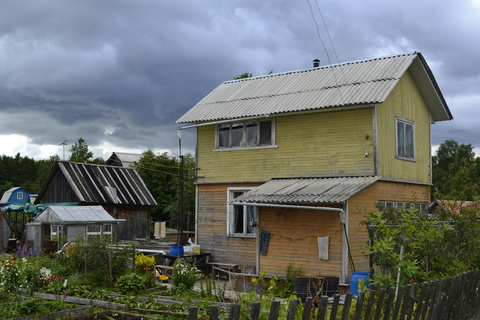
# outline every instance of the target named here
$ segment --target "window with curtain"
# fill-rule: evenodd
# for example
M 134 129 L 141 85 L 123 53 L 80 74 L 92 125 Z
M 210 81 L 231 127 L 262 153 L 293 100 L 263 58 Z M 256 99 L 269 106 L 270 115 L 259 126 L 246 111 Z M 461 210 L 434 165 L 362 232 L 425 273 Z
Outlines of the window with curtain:
M 252 148 L 265 147 L 274 145 L 274 123 L 272 119 L 267 119 L 265 120 L 256 120 L 240 122 L 235 122 L 217 125 L 216 148 L 220 149 L 233 148 Z
M 257 208 L 253 206 L 239 205 L 235 205 L 229 204 L 237 197 L 249 191 L 251 189 L 245 189 L 231 188 L 229 190 L 227 219 L 228 223 L 228 227 L 227 234 L 233 236 L 256 237 L 256 228 L 252 225 L 257 219 Z

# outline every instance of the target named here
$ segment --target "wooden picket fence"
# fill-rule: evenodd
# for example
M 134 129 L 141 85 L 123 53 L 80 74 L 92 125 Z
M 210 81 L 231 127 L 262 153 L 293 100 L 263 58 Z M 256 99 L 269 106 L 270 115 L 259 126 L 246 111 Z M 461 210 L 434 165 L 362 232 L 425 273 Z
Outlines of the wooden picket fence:
M 307 298 L 304 303 L 302 320 L 316 319 L 321 320 L 335 319 L 348 320 L 398 320 L 411 320 L 480 319 L 480 270 L 465 273 L 452 278 L 448 278 L 421 284 L 408 285 L 404 287 L 384 289 L 371 288 L 367 293 L 360 293 L 357 298 L 349 292 L 341 302 L 340 295 L 333 295 L 333 301 L 328 302 L 328 296 L 322 296 L 318 299 Z M 281 301 L 273 301 L 270 307 L 268 320 L 278 320 L 281 305 Z M 245 315 L 244 319 L 259 320 L 261 308 L 261 303 L 253 303 L 250 309 L 250 314 Z M 286 320 L 294 320 L 299 300 L 290 300 L 287 307 Z M 238 320 L 241 316 L 241 310 L 240 305 L 234 303 L 230 308 L 227 319 Z M 211 305 L 209 312 L 209 320 L 217 320 L 220 316 L 220 306 Z M 190 307 L 188 320 L 198 320 L 198 307 Z

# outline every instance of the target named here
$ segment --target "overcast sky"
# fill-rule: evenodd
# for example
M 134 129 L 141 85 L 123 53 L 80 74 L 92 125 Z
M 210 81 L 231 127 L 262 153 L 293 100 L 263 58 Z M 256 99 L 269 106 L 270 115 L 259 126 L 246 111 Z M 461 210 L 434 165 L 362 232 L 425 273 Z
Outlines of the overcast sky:
M 246 72 L 255 76 L 311 68 L 313 59 L 319 58 L 322 65 L 419 51 L 423 54 L 433 72 L 454 117 L 452 121 L 436 123 L 433 127 L 433 144 L 438 145 L 450 138 L 480 148 L 480 0 L 395 0 L 391 1 L 379 0 L 204 0 L 200 1 L 118 0 L 2 0 L 0 14 L 0 154 L 26 156 L 41 160 L 56 154 L 63 158 L 61 142 L 67 139 L 66 154 L 67 159 L 72 144 L 83 137 L 96 157 L 108 158 L 113 151 L 140 153 L 147 150 L 179 154 L 176 120 L 202 98 L 222 82 Z M 181 151 L 192 150 L 193 134 L 185 132 Z

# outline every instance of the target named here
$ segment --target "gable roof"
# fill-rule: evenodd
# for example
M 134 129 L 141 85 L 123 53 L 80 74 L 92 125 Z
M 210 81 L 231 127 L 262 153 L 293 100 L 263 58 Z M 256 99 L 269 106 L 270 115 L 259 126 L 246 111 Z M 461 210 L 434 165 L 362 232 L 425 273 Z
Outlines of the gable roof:
M 27 196 L 29 194 L 26 190 L 21 187 L 13 187 L 6 191 L 5 192 L 0 200 L 0 204 L 6 204 L 10 202 L 12 194 L 13 194 L 17 191 L 20 191 L 21 193 L 22 189 Z M 29 201 L 25 201 L 23 202 L 27 202 Z
M 431 71 L 420 52 L 412 53 L 368 60 L 338 64 L 311 69 L 224 82 L 205 97 L 179 119 L 176 123 L 197 123 L 259 117 L 295 112 L 356 105 L 375 104 L 384 102 L 392 90 L 406 71 L 410 71 L 421 93 L 432 113 L 433 121 L 441 121 L 454 119 L 435 80 Z
M 141 157 L 141 154 L 127 153 L 117 152 L 113 152 L 111 156 L 106 160 L 105 164 L 108 165 L 117 166 L 130 167 L 132 166 L 134 162 L 139 161 Z
M 345 177 L 323 178 L 303 178 L 281 179 L 273 179 L 260 186 L 253 189 L 234 199 L 233 202 L 247 203 L 251 202 L 255 203 L 284 204 L 318 204 L 322 203 L 335 204 L 343 204 L 351 197 L 380 179 L 378 176 L 369 176 L 367 177 Z
M 118 204 L 141 205 L 156 205 L 156 202 L 139 175 L 133 168 L 82 163 L 60 161 L 56 163 L 42 189 L 38 195 L 36 203 L 49 201 L 43 199 L 58 173 L 63 175 L 76 198 L 69 201 L 99 204 Z M 60 189 L 54 192 L 62 192 Z M 66 199 L 61 201 L 68 201 Z
M 45 210 L 34 219 L 34 222 L 55 223 L 80 224 L 104 222 L 105 223 L 117 223 L 117 220 L 115 219 L 106 211 L 100 206 L 48 206 Z

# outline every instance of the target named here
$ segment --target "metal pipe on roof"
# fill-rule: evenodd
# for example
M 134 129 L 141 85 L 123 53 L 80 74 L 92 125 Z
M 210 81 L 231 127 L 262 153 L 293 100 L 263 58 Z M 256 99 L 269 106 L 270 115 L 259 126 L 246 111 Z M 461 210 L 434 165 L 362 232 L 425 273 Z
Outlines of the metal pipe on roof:
M 296 205 L 278 204 L 256 203 L 230 202 L 231 205 L 242 205 L 247 206 L 268 207 L 277 207 L 282 208 L 303 209 L 315 210 L 324 211 L 333 211 L 338 212 L 342 214 L 344 213 L 343 209 L 338 208 L 326 207 L 320 207 L 308 206 Z

